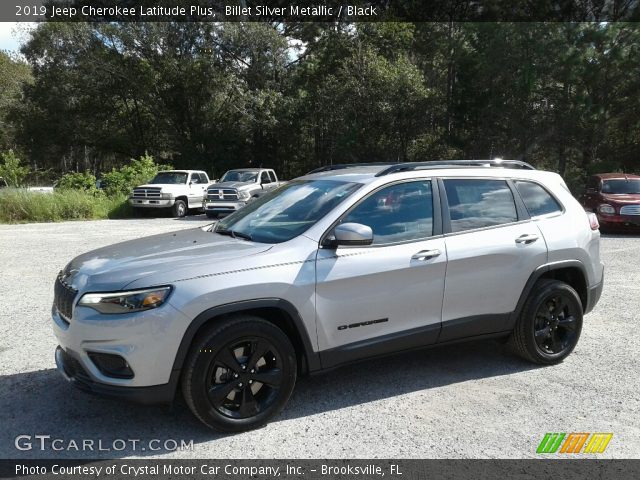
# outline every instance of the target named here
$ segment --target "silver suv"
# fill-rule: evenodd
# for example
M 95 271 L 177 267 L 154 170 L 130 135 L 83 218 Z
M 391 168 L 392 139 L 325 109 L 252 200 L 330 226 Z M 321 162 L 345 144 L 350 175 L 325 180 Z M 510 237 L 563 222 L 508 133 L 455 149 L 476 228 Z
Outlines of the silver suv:
M 53 327 L 60 344 L 55 355 L 59 370 L 75 385 L 86 391 L 148 403 L 171 403 L 179 387 L 192 412 L 207 426 L 224 431 L 238 431 L 264 424 L 285 406 L 299 375 L 316 372 L 359 360 L 427 346 L 478 338 L 508 338 L 518 355 L 538 364 L 556 364 L 568 356 L 578 342 L 585 313 L 589 312 L 600 298 L 604 271 L 599 255 L 599 231 L 595 215 L 586 213 L 557 174 L 539 171 L 519 161 L 460 161 L 369 165 L 341 165 L 323 168 L 282 186 L 213 225 L 125 242 L 81 255 L 66 266 L 55 282 Z

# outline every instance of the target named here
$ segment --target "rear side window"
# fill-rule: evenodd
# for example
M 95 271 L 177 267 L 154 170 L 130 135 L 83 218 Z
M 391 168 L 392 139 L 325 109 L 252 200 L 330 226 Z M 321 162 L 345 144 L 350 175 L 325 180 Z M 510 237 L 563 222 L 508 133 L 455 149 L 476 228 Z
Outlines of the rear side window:
M 517 221 L 517 213 L 513 195 L 506 181 L 489 179 L 449 179 L 444 181 L 445 189 L 448 201 L 452 232 L 457 232 L 509 223 Z
M 526 181 L 516 181 L 515 184 L 518 191 L 531 217 L 563 211 L 561 207 L 555 199 L 541 186 L 535 183 Z
M 268 171 L 268 174 L 272 182 L 277 182 L 275 174 L 273 171 Z

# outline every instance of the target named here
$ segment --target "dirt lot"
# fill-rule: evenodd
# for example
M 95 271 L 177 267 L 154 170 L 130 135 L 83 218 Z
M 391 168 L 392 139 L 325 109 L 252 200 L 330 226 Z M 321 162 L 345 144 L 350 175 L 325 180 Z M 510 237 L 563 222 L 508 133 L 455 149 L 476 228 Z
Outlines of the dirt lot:
M 582 337 L 575 352 L 560 366 L 543 368 L 532 366 L 507 353 L 502 345 L 492 342 L 473 343 L 423 351 L 357 365 L 299 381 L 287 410 L 267 427 L 248 433 L 226 436 L 205 430 L 180 403 L 172 409 L 131 405 L 82 394 L 64 381 L 54 368 L 53 354 L 56 344 L 48 322 L 54 276 L 71 258 L 84 251 L 139 236 L 207 224 L 205 217 L 190 217 L 184 220 L 156 219 L 0 226 L 1 305 L 0 321 L 0 458 L 45 457 L 55 458 L 152 456 L 220 458 L 387 458 L 534 457 L 536 447 L 546 432 L 614 432 L 606 457 L 640 457 L 640 313 L 640 237 L 611 236 L 602 239 L 602 253 L 606 268 L 605 291 L 596 309 L 586 317 Z M 18 435 L 31 435 L 32 448 L 22 451 L 13 446 Z M 94 451 L 77 451 L 72 445 L 87 439 L 94 441 Z M 183 439 L 193 449 L 168 452 Z M 35 435 L 51 435 L 42 451 Z M 61 452 L 50 448 L 53 439 L 61 439 L 55 445 Z

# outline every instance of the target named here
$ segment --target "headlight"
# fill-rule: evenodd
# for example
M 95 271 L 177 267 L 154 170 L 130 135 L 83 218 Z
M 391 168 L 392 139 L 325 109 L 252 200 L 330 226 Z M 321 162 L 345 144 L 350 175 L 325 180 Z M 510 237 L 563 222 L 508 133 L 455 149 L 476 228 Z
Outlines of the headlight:
M 251 196 L 251 194 L 247 191 L 239 191 L 238 194 L 238 198 L 242 200 L 248 200 Z
M 612 206 L 608 204 L 601 204 L 598 208 L 599 212 L 603 214 L 606 214 L 611 215 L 615 214 L 615 208 Z
M 164 199 L 169 199 L 173 198 L 173 195 L 170 193 L 161 193 L 161 198 Z
M 109 293 L 88 293 L 82 296 L 77 305 L 93 308 L 101 313 L 108 314 L 117 314 L 135 312 L 156 308 L 162 305 L 168 297 L 171 291 L 171 287 L 159 287 L 150 289 Z

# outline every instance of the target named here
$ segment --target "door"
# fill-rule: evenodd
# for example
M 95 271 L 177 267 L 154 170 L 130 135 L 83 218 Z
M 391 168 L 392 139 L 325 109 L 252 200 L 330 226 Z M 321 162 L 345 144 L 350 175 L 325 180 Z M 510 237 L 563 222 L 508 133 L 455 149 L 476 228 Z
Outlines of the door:
M 202 207 L 203 199 L 206 194 L 206 188 L 207 186 L 206 177 L 196 172 L 191 174 L 191 178 L 189 184 L 189 192 L 188 194 L 189 208 L 198 208 Z
M 547 248 L 542 234 L 523 208 L 517 208 L 514 193 L 507 181 L 500 179 L 444 179 L 443 183 L 445 194 L 443 200 L 447 206 L 444 222 L 445 230 L 451 230 L 445 237 L 448 260 L 442 315 L 442 331 L 439 341 L 446 341 L 458 338 L 499 332 L 510 328 L 510 315 L 514 310 L 527 281 L 536 268 L 547 261 Z
M 342 218 L 340 223 L 359 223 L 371 227 L 374 235 L 373 245 L 363 247 L 341 246 L 335 249 L 319 248 L 316 261 L 316 303 L 318 338 L 324 368 L 357 359 L 436 342 L 439 333 L 447 256 L 441 232 L 439 209 L 434 209 L 434 198 L 431 179 L 399 183 L 377 190 L 361 201 Z

